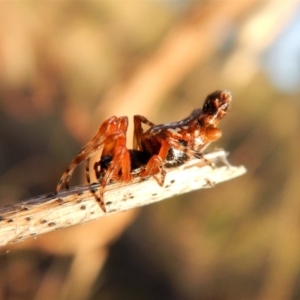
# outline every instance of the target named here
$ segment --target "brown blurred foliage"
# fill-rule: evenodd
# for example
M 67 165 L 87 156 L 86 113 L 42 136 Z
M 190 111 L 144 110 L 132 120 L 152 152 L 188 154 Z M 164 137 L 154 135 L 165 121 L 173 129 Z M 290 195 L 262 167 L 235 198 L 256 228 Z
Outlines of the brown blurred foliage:
M 223 147 L 230 152 L 230 161 L 237 165 L 244 164 L 248 169 L 247 175 L 209 190 L 195 192 L 143 208 L 138 217 L 136 211 L 131 211 L 88 224 L 50 234 L 3 249 L 0 258 L 0 299 L 299 299 L 300 244 L 298 238 L 300 209 L 299 200 L 299 94 L 282 94 L 271 85 L 260 63 L 259 57 L 272 43 L 292 19 L 296 5 L 294 1 L 211 1 L 195 2 L 127 1 L 1 2 L 0 7 L 0 199 L 2 205 L 54 190 L 56 182 L 64 169 L 83 144 L 89 140 L 103 120 L 112 115 L 127 115 L 142 114 L 157 124 L 182 119 L 195 108 L 201 106 L 206 95 L 214 90 L 225 88 L 232 91 L 234 99 L 232 109 L 221 125 L 223 136 L 213 147 Z M 131 128 L 128 134 L 130 147 Z

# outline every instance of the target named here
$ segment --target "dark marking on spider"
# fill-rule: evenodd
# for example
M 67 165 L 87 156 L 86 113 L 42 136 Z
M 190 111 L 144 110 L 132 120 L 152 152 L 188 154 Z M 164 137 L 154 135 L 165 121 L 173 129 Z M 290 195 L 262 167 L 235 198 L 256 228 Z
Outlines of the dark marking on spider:
M 85 210 L 86 208 L 85 204 L 84 206 L 83 204 L 80 208 L 81 210 Z
M 8 218 L 7 223 L 12 223 L 13 221 L 13 219 L 9 219 Z
M 31 218 L 30 217 L 26 217 L 27 222 L 28 221 L 31 221 Z
M 113 116 L 104 121 L 95 136 L 83 147 L 64 172 L 59 180 L 55 190 L 56 195 L 59 192 L 64 184 L 67 190 L 69 187 L 69 181 L 75 169 L 80 163 L 85 162 L 85 167 L 87 182 L 90 183 L 90 159 L 96 152 L 100 152 L 99 160 L 93 165 L 93 170 L 100 185 L 99 192 L 91 188 L 91 192 L 105 213 L 106 209 L 103 200 L 103 195 L 106 185 L 115 182 L 132 182 L 133 179 L 138 178 L 142 181 L 151 176 L 155 179 L 160 186 L 164 185 L 166 173 L 166 168 L 177 167 L 183 164 L 191 158 L 198 158 L 203 160 L 207 164 L 213 167 L 211 163 L 203 157 L 203 151 L 210 143 L 220 138 L 222 133 L 217 126 L 220 121 L 226 114 L 230 106 L 232 99 L 230 92 L 224 91 L 217 91 L 207 96 L 202 109 L 196 109 L 186 118 L 177 122 L 156 125 L 143 116 L 139 115 L 134 115 L 134 136 L 133 149 L 126 148 L 126 137 L 128 125 L 128 117 L 124 116 L 120 117 Z M 148 130 L 144 131 L 143 125 L 150 126 Z
M 51 222 L 47 225 L 50 227 L 56 226 L 56 223 L 55 222 Z
M 48 223 L 47 222 L 47 220 L 44 219 L 39 222 L 42 224 Z

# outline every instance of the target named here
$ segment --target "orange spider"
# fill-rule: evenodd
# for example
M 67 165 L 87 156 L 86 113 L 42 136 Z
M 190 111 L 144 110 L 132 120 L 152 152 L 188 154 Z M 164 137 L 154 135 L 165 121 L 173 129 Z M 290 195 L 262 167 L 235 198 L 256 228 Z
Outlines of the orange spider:
M 230 105 L 232 99 L 230 91 L 217 91 L 207 96 L 202 109 L 196 109 L 186 118 L 178 122 L 156 125 L 140 115 L 134 115 L 134 136 L 133 149 L 127 149 L 126 144 L 126 134 L 128 126 L 128 116 L 118 117 L 114 116 L 107 119 L 100 127 L 97 133 L 81 150 L 64 172 L 56 187 L 55 193 L 59 192 L 63 184 L 69 189 L 69 181 L 76 166 L 84 161 L 86 162 L 86 175 L 88 183 L 90 183 L 89 169 L 90 159 L 98 150 L 100 154 L 100 160 L 94 164 L 94 170 L 97 178 L 100 183 L 100 198 L 96 195 L 94 189 L 92 191 L 104 212 L 105 206 L 103 200 L 103 194 L 105 186 L 112 181 L 117 181 L 130 182 L 133 178 L 138 176 L 142 179 L 149 176 L 153 176 L 160 186 L 163 186 L 166 173 L 165 168 L 178 166 L 193 157 L 205 159 L 202 152 L 211 142 L 220 138 L 222 133 L 217 126 L 219 122 L 225 115 Z M 142 124 L 145 124 L 151 127 L 147 131 L 143 131 Z

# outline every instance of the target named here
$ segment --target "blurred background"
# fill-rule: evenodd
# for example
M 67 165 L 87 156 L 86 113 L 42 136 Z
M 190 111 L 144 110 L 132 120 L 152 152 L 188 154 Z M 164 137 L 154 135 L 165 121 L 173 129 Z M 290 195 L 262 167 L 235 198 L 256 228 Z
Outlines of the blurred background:
M 0 249 L 0 299 L 286 299 L 300 299 L 300 230 L 299 226 L 300 162 L 299 158 L 300 140 L 300 6 L 297 1 L 156 1 L 76 1 L 46 2 L 26 1 L 0 2 L 0 205 L 10 204 L 52 191 L 62 172 L 84 144 L 93 136 L 99 126 L 107 117 L 140 114 L 157 124 L 179 120 L 185 117 L 195 108 L 201 107 L 206 96 L 217 89 L 229 89 L 233 95 L 233 104 L 230 112 L 220 124 L 224 136 L 209 148 L 221 147 L 230 152 L 229 161 L 235 165 L 246 165 L 248 174 L 210 189 L 186 194 L 140 209 L 114 215 L 97 221 L 48 234 Z M 79 169 L 72 181 L 72 185 L 84 183 L 83 169 Z M 132 122 L 127 146 L 131 147 Z

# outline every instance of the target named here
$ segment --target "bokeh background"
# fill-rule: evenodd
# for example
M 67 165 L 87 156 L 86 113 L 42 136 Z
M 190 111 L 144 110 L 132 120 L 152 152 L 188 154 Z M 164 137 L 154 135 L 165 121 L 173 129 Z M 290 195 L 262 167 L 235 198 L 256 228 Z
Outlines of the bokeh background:
M 201 190 L 152 205 L 25 241 L 0 250 L 0 299 L 278 299 L 300 299 L 300 205 L 299 112 L 300 98 L 300 7 L 298 1 L 166 1 L 129 1 L 45 1 L 2 1 L 0 7 L 0 205 L 9 204 L 52 191 L 62 172 L 77 152 L 92 136 L 106 117 L 141 114 L 158 124 L 183 119 L 195 108 L 201 107 L 206 95 L 218 89 L 230 89 L 234 98 L 231 111 L 221 123 L 223 137 L 209 148 L 222 147 L 230 152 L 229 160 L 233 164 L 247 166 L 247 175 L 207 190 Z M 72 184 L 84 183 L 83 170 L 77 172 Z M 129 131 L 129 148 L 131 141 L 132 125 Z

